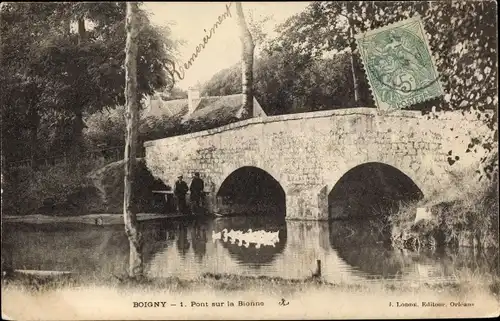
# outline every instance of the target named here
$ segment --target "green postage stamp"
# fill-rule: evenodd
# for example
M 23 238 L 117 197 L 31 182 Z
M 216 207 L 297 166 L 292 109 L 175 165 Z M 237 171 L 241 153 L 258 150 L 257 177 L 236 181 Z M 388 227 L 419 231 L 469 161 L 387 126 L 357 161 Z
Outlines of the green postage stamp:
M 355 37 L 372 91 L 375 102 L 380 110 L 388 111 L 403 108 L 443 95 L 443 91 L 435 64 L 432 58 L 432 54 L 426 38 L 422 23 L 418 16 L 357 35 Z

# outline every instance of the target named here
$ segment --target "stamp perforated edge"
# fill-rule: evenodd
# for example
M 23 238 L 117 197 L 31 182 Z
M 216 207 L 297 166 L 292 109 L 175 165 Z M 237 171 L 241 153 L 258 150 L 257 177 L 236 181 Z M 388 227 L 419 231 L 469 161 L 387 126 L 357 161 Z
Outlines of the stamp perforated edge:
M 400 26 L 417 21 L 419 21 L 420 25 L 422 29 L 422 36 L 425 43 L 429 51 L 431 59 L 432 64 L 435 72 L 437 76 L 436 82 L 439 87 L 440 91 L 443 95 L 445 94 L 444 87 L 441 81 L 440 72 L 434 56 L 434 52 L 428 40 L 427 33 L 425 29 L 425 23 L 420 14 L 416 14 L 411 17 L 402 19 L 397 21 L 383 26 L 378 28 L 371 29 L 365 32 L 354 35 L 358 51 L 360 54 L 360 58 L 362 65 L 364 71 L 368 80 L 369 90 L 373 100 L 376 104 L 377 110 L 382 113 L 385 113 L 397 110 L 406 109 L 411 106 L 416 104 L 435 99 L 440 96 L 424 98 L 426 99 L 420 99 L 415 103 L 411 105 L 406 106 L 402 108 L 397 108 L 381 109 L 377 102 L 372 85 L 372 81 L 368 75 L 366 66 L 363 58 L 360 51 L 359 39 L 364 38 L 368 35 L 372 35 L 395 27 Z

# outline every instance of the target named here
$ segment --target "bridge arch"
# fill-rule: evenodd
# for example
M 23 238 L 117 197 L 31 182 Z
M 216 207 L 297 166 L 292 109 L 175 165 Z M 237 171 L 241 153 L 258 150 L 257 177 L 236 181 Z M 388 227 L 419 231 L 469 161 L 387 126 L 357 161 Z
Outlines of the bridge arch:
M 343 173 L 341 177 L 333 184 L 327 196 L 328 206 L 328 219 L 345 218 L 361 218 L 380 215 L 384 217 L 390 211 L 396 210 L 400 204 L 419 200 L 423 198 L 424 194 L 415 181 L 402 171 L 394 166 L 379 162 L 367 162 L 355 166 Z
M 286 216 L 286 195 L 285 190 L 280 182 L 275 177 L 265 170 L 255 166 L 241 166 L 230 172 L 219 184 L 215 194 L 216 202 L 216 212 L 223 214 L 273 214 Z

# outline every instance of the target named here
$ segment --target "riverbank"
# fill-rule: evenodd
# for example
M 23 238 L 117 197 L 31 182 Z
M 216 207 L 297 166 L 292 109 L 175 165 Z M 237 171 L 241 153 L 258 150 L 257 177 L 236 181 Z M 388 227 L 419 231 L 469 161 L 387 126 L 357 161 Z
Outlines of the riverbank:
M 304 280 L 291 280 L 279 278 L 207 274 L 188 281 L 175 278 L 135 281 L 122 281 L 117 278 L 105 281 L 85 281 L 69 276 L 46 277 L 20 276 L 2 280 L 3 312 L 10 318 L 21 319 L 164 319 L 167 314 L 171 318 L 185 318 L 208 319 L 220 318 L 241 319 L 288 318 L 317 318 L 448 317 L 486 317 L 499 315 L 499 296 L 476 282 L 472 284 L 441 285 L 421 284 L 417 286 L 400 284 L 396 287 L 389 283 L 363 284 L 331 284 L 312 278 Z M 415 303 L 415 306 L 401 306 L 402 303 Z M 362 300 L 364 309 L 358 308 Z
M 2 216 L 2 222 L 7 223 L 9 222 L 14 223 L 39 224 L 54 223 L 76 223 L 96 225 L 118 225 L 123 224 L 123 214 L 113 214 L 105 213 L 103 214 L 93 214 L 74 216 L 53 216 L 37 214 L 36 215 L 14 216 Z M 172 213 L 161 214 L 155 213 L 137 213 L 137 221 L 144 221 L 158 219 L 172 219 L 200 217 L 186 214 Z
M 391 230 L 391 239 L 394 247 L 416 250 L 423 248 L 458 247 L 493 248 L 498 249 L 499 243 L 499 226 L 498 179 L 497 175 L 492 181 L 475 182 L 473 175 L 461 177 L 456 177 L 453 185 L 462 187 L 462 194 L 459 198 L 456 194 L 444 191 L 440 194 L 412 203 L 400 204 L 399 209 L 389 214 L 389 223 Z

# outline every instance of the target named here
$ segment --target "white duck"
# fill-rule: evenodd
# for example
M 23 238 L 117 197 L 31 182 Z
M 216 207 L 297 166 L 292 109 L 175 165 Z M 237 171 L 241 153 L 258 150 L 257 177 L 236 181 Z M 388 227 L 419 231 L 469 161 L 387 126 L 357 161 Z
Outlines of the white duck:
M 256 243 L 257 243 L 261 244 L 265 242 L 265 238 L 266 239 L 264 234 L 260 233 L 256 233 L 254 238 L 255 238 Z
M 234 239 L 234 234 L 235 232 L 232 228 L 230 231 L 225 233 L 226 236 L 232 239 Z
M 234 238 L 239 240 L 242 239 L 243 235 L 243 233 L 241 231 L 237 230 L 235 231 L 234 232 Z
M 257 243 L 257 241 L 256 234 L 254 232 L 250 232 L 246 234 L 245 235 L 246 241 L 250 243 Z
M 277 243 L 271 240 L 267 240 L 262 244 L 265 246 L 270 246 L 275 247 L 275 243 Z
M 221 232 L 215 233 L 213 230 L 212 233 L 212 239 L 214 242 L 218 239 L 220 240 L 222 235 L 221 235 L 222 233 Z
M 223 237 L 226 238 L 225 235 L 227 233 L 227 229 L 225 227 L 223 230 L 217 233 L 216 234 L 213 230 L 212 233 L 212 240 L 214 241 L 218 239 L 221 240 Z

